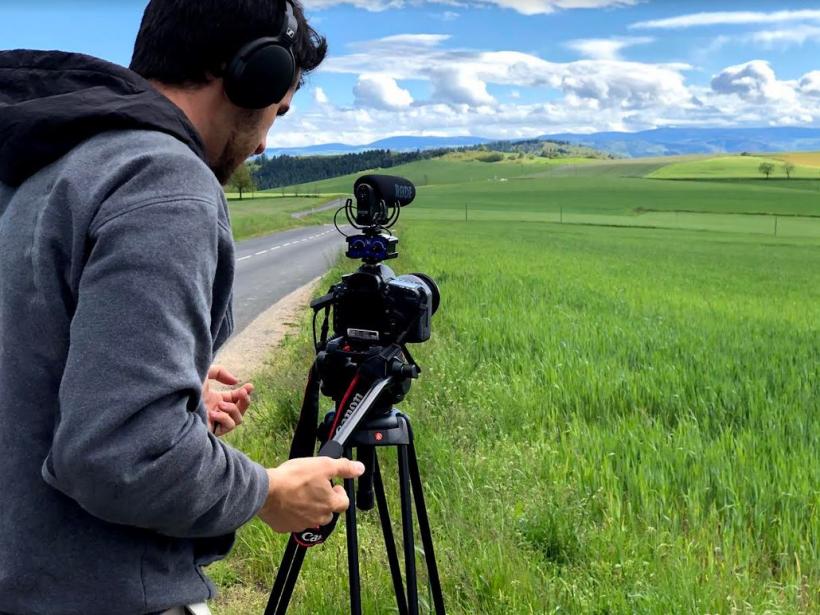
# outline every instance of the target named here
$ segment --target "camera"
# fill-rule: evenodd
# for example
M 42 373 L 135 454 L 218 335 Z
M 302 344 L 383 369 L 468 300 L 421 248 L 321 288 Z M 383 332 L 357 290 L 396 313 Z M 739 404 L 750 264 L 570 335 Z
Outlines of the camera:
M 342 281 L 331 288 L 329 294 L 313 302 L 312 306 L 316 311 L 332 304 L 334 335 L 354 345 L 373 345 L 384 346 L 389 344 L 420 343 L 428 340 L 431 332 L 431 318 L 439 306 L 440 294 L 437 286 L 430 276 L 420 273 L 397 276 L 383 261 L 397 257 L 398 238 L 387 231 L 398 221 L 401 210 L 415 199 L 415 185 L 401 177 L 381 175 L 364 175 L 354 183 L 355 209 L 353 199 L 348 199 L 344 207 L 337 212 L 345 211 L 349 224 L 362 233 L 346 237 L 349 258 L 362 260 L 364 264 L 354 273 L 343 276 Z
M 393 343 L 419 343 L 427 341 L 430 337 L 432 316 L 436 311 L 440 299 L 438 289 L 434 281 L 426 275 L 418 273 L 398 276 L 388 267 L 382 264 L 344 276 L 341 282 L 331 289 L 335 301 L 333 325 L 335 334 L 354 342 L 383 345 Z

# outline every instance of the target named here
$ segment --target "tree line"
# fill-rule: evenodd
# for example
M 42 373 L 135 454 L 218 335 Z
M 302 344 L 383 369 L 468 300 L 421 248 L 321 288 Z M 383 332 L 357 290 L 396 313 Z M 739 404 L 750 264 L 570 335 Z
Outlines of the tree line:
M 447 149 L 432 149 L 423 151 L 401 152 L 394 152 L 390 150 L 372 150 L 364 152 L 339 155 L 299 157 L 284 155 L 269 158 L 263 154 L 252 163 L 250 170 L 253 180 L 258 189 L 263 190 L 318 181 L 375 168 L 385 169 L 410 162 L 437 157 L 451 150 Z

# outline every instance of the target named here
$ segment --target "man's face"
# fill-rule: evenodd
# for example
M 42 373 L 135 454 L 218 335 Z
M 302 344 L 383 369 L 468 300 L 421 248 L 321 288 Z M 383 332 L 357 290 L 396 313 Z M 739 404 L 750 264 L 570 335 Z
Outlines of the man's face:
M 259 155 L 265 151 L 267 134 L 271 129 L 276 117 L 284 115 L 289 109 L 296 88 L 294 85 L 279 103 L 260 110 L 250 110 L 238 109 L 233 127 L 226 143 L 219 157 L 212 166 L 213 171 L 221 184 L 225 185 L 238 167 L 252 155 Z

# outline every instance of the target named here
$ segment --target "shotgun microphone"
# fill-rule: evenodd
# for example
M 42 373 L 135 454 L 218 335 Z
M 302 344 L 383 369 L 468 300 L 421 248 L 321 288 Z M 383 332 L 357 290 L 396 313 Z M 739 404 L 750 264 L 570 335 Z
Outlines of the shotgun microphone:
M 381 175 L 366 175 L 361 177 L 355 182 L 354 191 L 358 202 L 362 196 L 369 201 L 373 198 L 377 204 L 381 200 L 388 206 L 396 206 L 403 207 L 408 205 L 414 200 L 416 193 L 415 186 L 408 180 L 397 176 Z

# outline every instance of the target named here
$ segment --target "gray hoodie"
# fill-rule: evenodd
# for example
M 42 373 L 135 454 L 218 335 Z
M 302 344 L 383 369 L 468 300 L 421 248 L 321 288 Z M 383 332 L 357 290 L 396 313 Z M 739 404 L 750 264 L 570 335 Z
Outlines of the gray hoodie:
M 0 613 L 103 614 L 140 615 L 211 598 L 215 591 L 200 567 L 225 556 L 233 543 L 233 531 L 253 517 L 265 500 L 268 484 L 265 469 L 209 433 L 200 391 L 214 352 L 232 332 L 231 302 L 234 256 L 227 205 L 217 180 L 203 161 L 201 140 L 182 112 L 131 71 L 88 57 L 62 53 L 4 52 L 0 54 L 0 401 Z

